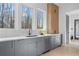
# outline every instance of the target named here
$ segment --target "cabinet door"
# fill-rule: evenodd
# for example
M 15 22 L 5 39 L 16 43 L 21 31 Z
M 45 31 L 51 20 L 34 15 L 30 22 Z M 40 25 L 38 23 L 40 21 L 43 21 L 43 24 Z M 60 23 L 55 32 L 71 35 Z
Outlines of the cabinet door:
M 51 37 L 50 42 L 50 49 L 54 49 L 55 47 L 55 40 L 56 38 L 55 37 Z
M 59 32 L 59 25 L 58 27 L 59 21 L 59 10 L 58 6 L 57 6 L 54 4 L 48 3 L 47 6 L 47 33 L 52 34 L 60 33 Z
M 29 39 L 29 45 L 28 43 L 29 48 L 28 46 L 29 50 L 29 56 L 36 56 L 37 55 L 36 52 L 36 48 L 37 50 L 36 45 L 36 40 L 38 39 L 34 38 L 31 38 L 33 39 Z
M 61 46 L 61 43 L 60 36 L 56 36 L 55 42 L 55 46 L 58 47 L 60 44 Z
M 24 39 L 20 40 L 15 40 L 15 56 L 25 56 L 29 55 L 29 48 L 28 43 L 29 45 L 28 40 L 22 40 Z
M 57 48 L 60 44 L 61 46 L 61 43 L 60 36 L 54 36 L 56 37 L 51 37 L 50 41 L 50 45 L 51 49 Z
M 37 48 L 36 51 L 37 55 L 40 55 L 45 52 L 45 39 L 44 41 L 43 37 L 39 37 L 41 38 L 37 38 L 36 47 Z
M 7 41 L 5 42 L 0 42 L 0 56 L 13 56 L 14 54 L 14 42 L 12 41 Z
M 45 51 L 51 50 L 50 49 L 50 41 L 51 37 L 50 36 L 46 36 L 45 38 L 44 36 L 45 44 Z
M 36 54 L 36 39 L 26 39 L 22 40 L 19 40 L 15 41 L 15 55 L 18 56 L 35 56 Z

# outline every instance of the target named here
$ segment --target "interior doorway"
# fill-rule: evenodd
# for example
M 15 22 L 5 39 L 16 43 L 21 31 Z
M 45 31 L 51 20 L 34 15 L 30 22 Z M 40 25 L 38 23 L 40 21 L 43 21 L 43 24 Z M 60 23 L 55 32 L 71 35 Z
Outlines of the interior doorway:
M 78 45 L 79 47 L 79 19 L 74 19 L 74 34 L 73 38 L 74 36 L 73 40 L 71 40 L 70 46 L 73 47 L 78 48 L 79 49 Z
M 66 15 L 66 44 L 69 44 L 69 15 Z
M 79 19 L 75 19 L 74 22 L 74 36 L 75 40 L 79 40 Z

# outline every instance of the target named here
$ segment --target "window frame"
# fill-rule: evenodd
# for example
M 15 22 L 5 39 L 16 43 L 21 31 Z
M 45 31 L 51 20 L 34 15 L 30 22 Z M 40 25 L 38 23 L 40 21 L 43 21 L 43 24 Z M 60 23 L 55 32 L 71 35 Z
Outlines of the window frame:
M 36 24 L 37 28 L 38 29 L 43 29 L 44 27 L 44 22 L 45 16 L 44 18 L 45 14 L 45 10 L 44 10 L 40 8 L 36 8 L 35 12 L 36 10 L 35 15 L 36 13 L 36 19 L 37 25 Z M 37 15 L 37 10 L 43 12 L 43 18 L 42 23 L 42 27 L 38 28 L 38 24 Z

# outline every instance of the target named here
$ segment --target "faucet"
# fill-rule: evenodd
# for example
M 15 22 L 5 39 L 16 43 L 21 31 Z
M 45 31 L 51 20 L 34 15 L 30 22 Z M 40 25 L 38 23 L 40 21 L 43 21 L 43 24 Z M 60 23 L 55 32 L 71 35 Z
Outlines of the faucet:
M 31 34 L 31 29 L 29 29 L 29 37 Z
M 31 34 L 32 30 L 33 29 L 29 29 L 29 32 L 27 37 L 33 37 L 38 35 L 31 35 L 32 33 Z

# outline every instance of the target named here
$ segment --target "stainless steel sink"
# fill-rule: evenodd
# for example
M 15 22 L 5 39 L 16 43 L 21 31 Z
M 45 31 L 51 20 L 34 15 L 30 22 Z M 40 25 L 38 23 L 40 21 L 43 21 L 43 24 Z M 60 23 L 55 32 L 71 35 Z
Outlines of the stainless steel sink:
M 28 35 L 30 36 L 25 36 L 28 37 L 34 37 L 38 35 Z

